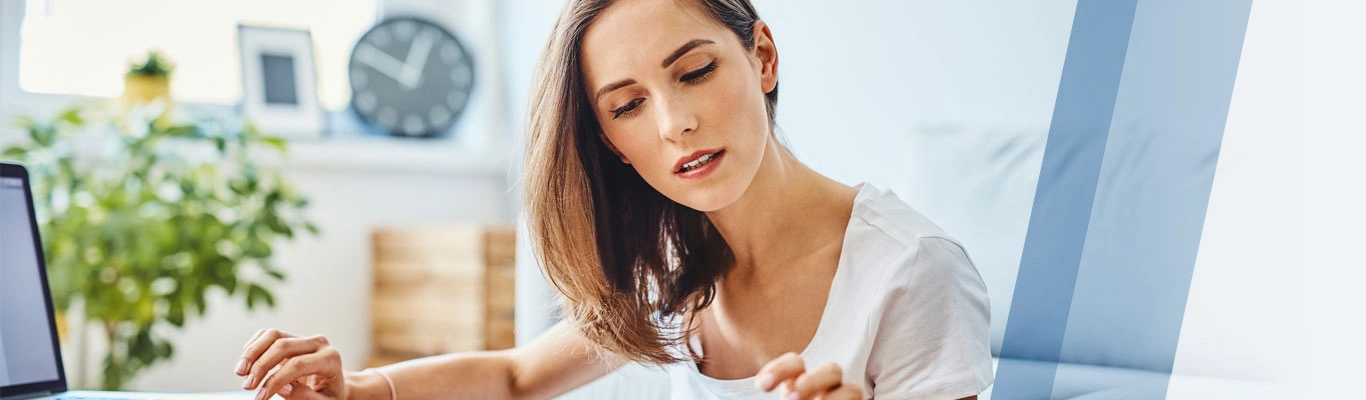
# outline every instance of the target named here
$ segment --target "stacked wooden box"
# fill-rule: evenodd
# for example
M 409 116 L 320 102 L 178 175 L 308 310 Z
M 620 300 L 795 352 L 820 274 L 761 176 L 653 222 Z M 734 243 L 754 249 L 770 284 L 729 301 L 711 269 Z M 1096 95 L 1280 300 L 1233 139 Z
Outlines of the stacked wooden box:
M 447 225 L 428 227 L 380 228 L 373 233 L 374 289 L 371 308 L 374 349 L 369 366 L 385 365 L 414 358 L 460 351 L 511 349 L 515 343 L 514 322 L 515 294 L 514 287 L 515 233 L 511 227 L 474 225 Z

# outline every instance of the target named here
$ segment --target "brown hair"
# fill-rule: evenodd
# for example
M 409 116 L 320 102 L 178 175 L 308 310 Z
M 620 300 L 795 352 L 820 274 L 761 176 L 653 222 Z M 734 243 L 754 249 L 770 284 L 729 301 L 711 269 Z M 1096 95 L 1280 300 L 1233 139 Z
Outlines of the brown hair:
M 528 136 L 523 187 L 531 243 L 545 274 L 563 296 L 564 315 L 600 347 L 628 360 L 661 364 L 685 360 L 684 356 L 669 350 L 691 336 L 690 317 L 713 300 L 716 282 L 732 263 L 731 251 L 704 213 L 674 202 L 647 184 L 631 166 L 622 163 L 598 136 L 602 131 L 590 107 L 581 68 L 582 37 L 590 24 L 613 0 L 571 0 L 558 18 L 538 65 L 528 109 Z M 699 0 L 693 7 L 733 32 L 747 51 L 755 49 L 754 24 L 760 19 L 748 0 Z M 766 94 L 766 109 L 772 131 L 778 92 L 776 87 Z M 684 316 L 681 326 L 672 318 Z M 689 348 L 688 358 L 699 359 Z

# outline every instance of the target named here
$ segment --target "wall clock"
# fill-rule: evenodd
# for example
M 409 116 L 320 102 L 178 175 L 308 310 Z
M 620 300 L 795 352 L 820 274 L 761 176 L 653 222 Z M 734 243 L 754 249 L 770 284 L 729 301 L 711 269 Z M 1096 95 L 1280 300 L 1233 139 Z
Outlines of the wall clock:
M 467 108 L 474 80 L 474 65 L 471 55 L 454 35 L 436 23 L 415 17 L 398 17 L 384 20 L 373 27 L 360 38 L 354 48 L 349 63 L 349 79 L 352 92 L 351 108 L 367 126 L 395 136 L 412 137 L 434 137 L 444 135 Z

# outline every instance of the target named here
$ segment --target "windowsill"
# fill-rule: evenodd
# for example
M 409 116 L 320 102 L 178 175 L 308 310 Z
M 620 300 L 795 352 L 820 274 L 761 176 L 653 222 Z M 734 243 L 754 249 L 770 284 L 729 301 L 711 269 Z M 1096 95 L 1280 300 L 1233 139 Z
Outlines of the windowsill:
M 265 156 L 261 162 L 287 170 L 316 171 L 332 171 L 354 173 L 406 173 L 428 175 L 473 176 L 505 178 L 509 171 L 512 152 L 506 140 L 497 140 L 498 135 L 482 115 L 465 115 L 445 138 L 406 138 L 383 136 L 366 132 L 349 110 L 327 111 L 328 129 L 319 138 L 288 138 L 288 151 L 283 158 Z M 50 119 L 58 110 L 87 98 L 82 96 L 29 94 L 28 107 L 2 107 L 4 120 L 19 114 L 28 114 Z M 177 108 L 188 114 L 230 117 L 237 113 L 234 105 L 195 103 L 178 103 Z M 24 139 L 24 133 L 10 126 L 0 128 L 0 145 Z M 87 145 L 99 146 L 93 141 Z
M 479 151 L 449 139 L 409 139 L 372 136 L 348 136 L 337 138 L 328 138 L 311 140 L 297 139 L 289 142 L 288 152 L 279 165 L 287 169 L 316 170 L 332 170 L 362 172 L 407 173 L 454 175 L 504 176 L 508 173 L 509 161 L 505 155 L 499 155 L 500 151 Z

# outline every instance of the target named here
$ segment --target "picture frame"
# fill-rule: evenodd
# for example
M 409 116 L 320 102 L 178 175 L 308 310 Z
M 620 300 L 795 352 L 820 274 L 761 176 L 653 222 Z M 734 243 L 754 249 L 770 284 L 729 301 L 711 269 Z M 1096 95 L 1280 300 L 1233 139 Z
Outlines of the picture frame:
M 238 24 L 238 32 L 243 90 L 240 111 L 242 117 L 253 124 L 264 134 L 294 139 L 323 137 L 325 132 L 325 114 L 318 95 L 318 83 L 316 61 L 311 33 L 306 29 Z

